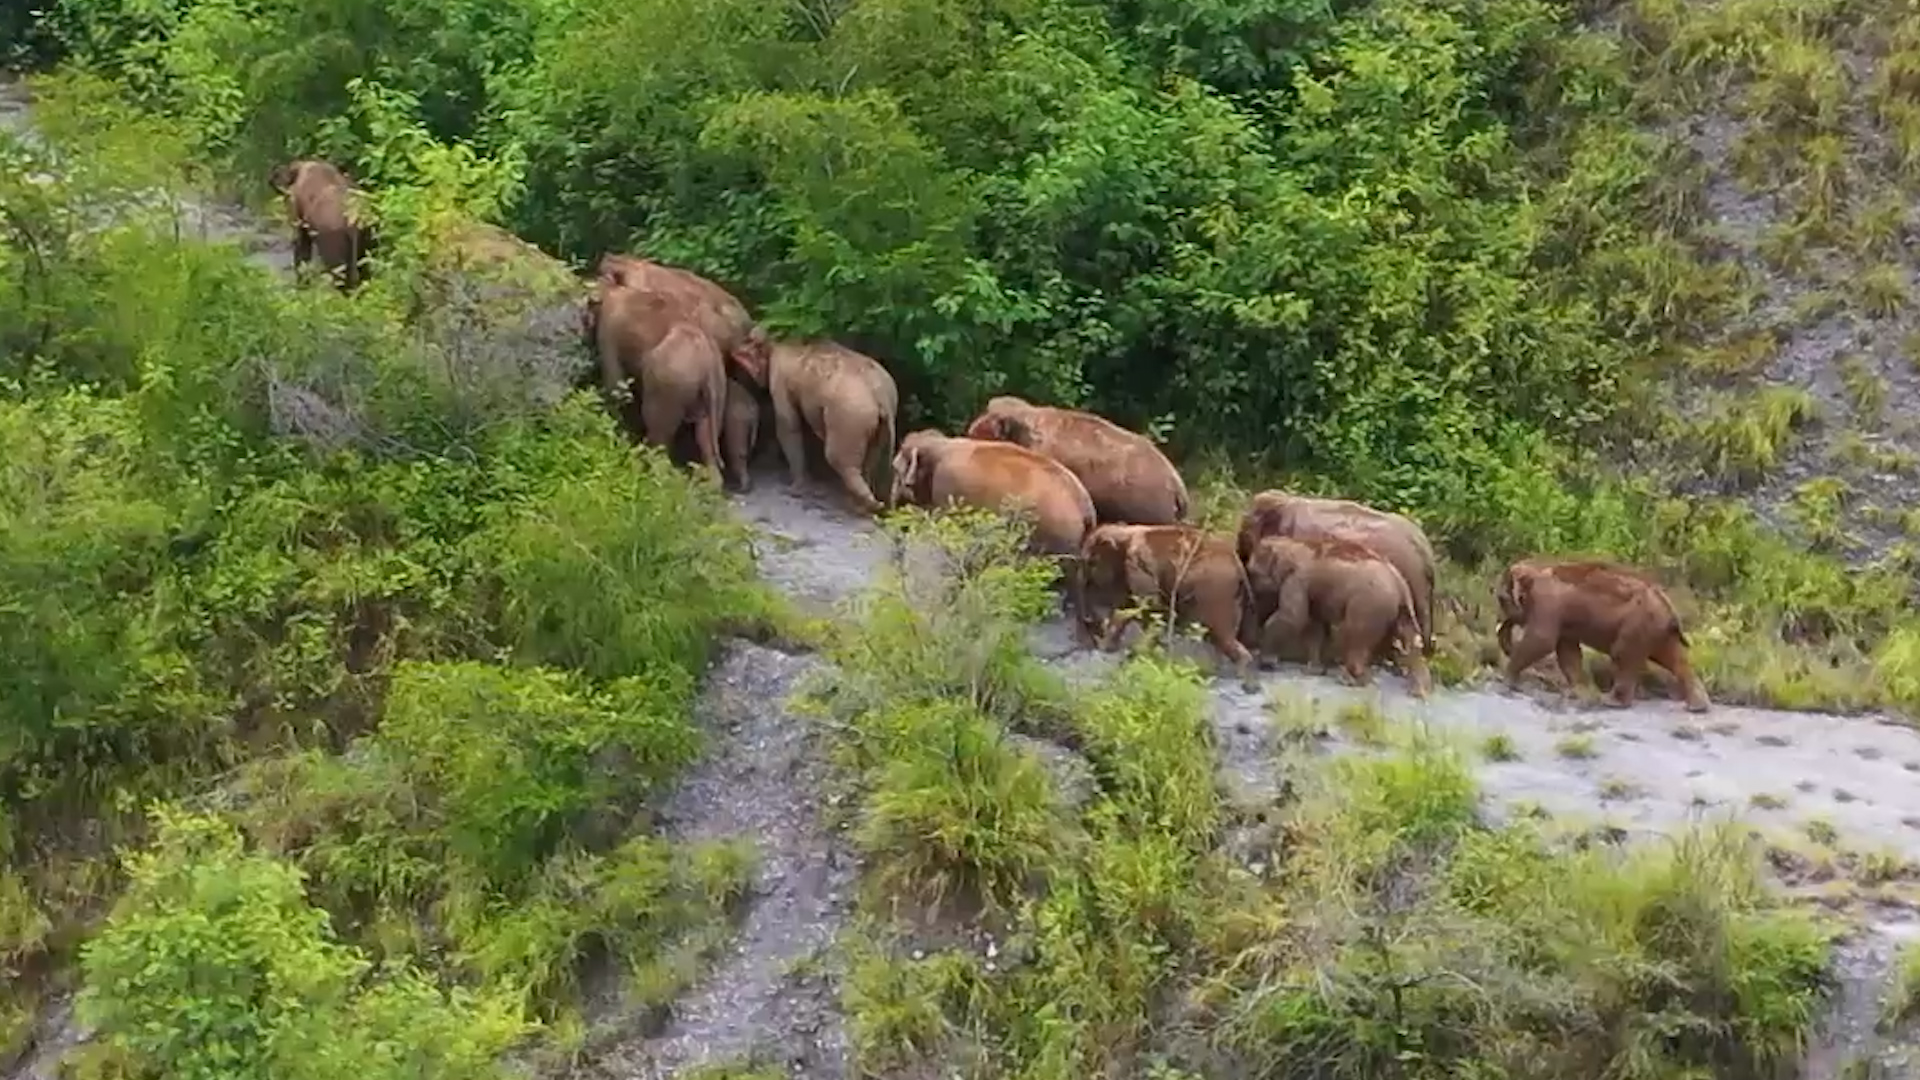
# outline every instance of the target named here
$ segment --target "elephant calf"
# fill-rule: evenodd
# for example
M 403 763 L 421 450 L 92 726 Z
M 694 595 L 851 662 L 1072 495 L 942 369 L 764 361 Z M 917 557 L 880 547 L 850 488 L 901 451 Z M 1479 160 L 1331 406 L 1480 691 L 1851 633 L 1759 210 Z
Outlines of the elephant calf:
M 1161 525 L 1101 524 L 1087 534 L 1081 552 L 1086 607 L 1079 613 L 1083 631 L 1095 637 L 1102 650 L 1112 649 L 1134 617 L 1121 609 L 1130 601 L 1157 602 L 1171 618 L 1182 615 L 1203 625 L 1214 648 L 1232 664 L 1243 685 L 1253 689 L 1252 655 L 1240 639 L 1242 623 L 1250 609 L 1252 596 L 1247 575 L 1230 538 L 1211 534 L 1187 524 Z
M 1322 667 L 1328 638 L 1348 680 L 1363 685 L 1369 681 L 1369 664 L 1383 648 L 1397 651 L 1405 664 L 1414 696 L 1425 698 L 1432 688 L 1411 591 L 1397 568 L 1367 545 L 1339 537 L 1298 538 L 1275 535 L 1256 542 L 1246 571 L 1257 610 L 1272 612 L 1260 628 L 1261 655 L 1275 654 L 1291 643 L 1305 643 L 1312 666 Z
M 350 180 L 334 165 L 323 160 L 299 159 L 274 167 L 268 180 L 273 189 L 283 195 L 294 226 L 294 266 L 306 265 L 317 252 L 325 269 L 333 275 L 343 292 L 357 288 L 365 276 L 361 261 L 374 245 L 371 229 L 356 221 L 351 203 L 354 188 Z
M 984 411 L 971 422 L 966 432 L 968 437 L 1012 442 L 1045 455 L 1069 468 L 1087 489 L 1102 523 L 1171 524 L 1188 520 L 1190 508 L 1187 489 L 1179 472 L 1151 440 L 1089 412 L 1032 404 L 1018 397 L 1000 396 L 990 399 Z
M 798 489 L 806 478 L 803 425 L 821 439 L 824 457 L 860 513 L 871 514 L 883 508 L 873 489 L 881 486 L 880 471 L 893 453 L 898 402 L 897 386 L 889 372 L 874 359 L 830 340 L 799 343 L 783 342 L 772 345 L 766 366 L 745 373 L 767 389 L 772 402 L 776 436 L 788 465 L 791 485 Z
M 1582 684 L 1582 645 L 1608 653 L 1614 665 L 1614 684 L 1606 700 L 1623 708 L 1632 703 L 1648 660 L 1668 670 L 1676 681 L 1675 696 L 1683 698 L 1689 712 L 1708 712 L 1711 700 L 1689 662 L 1688 643 L 1670 598 L 1658 584 L 1629 567 L 1602 561 L 1527 559 L 1513 563 L 1502 575 L 1495 589 L 1502 619 L 1497 630 L 1498 643 L 1508 658 L 1505 675 L 1509 686 L 1516 686 L 1519 674 L 1552 653 L 1572 693 Z M 1512 640 L 1515 627 L 1523 631 L 1518 644 Z
M 1256 544 L 1265 537 L 1281 536 L 1306 540 L 1340 538 L 1355 541 L 1377 552 L 1397 570 L 1412 593 L 1417 624 L 1423 643 L 1422 655 L 1431 658 L 1434 649 L 1432 613 L 1435 584 L 1435 556 L 1430 542 L 1422 529 L 1405 515 L 1376 509 L 1353 501 L 1296 495 L 1276 490 L 1258 492 L 1245 512 L 1238 532 L 1237 549 L 1243 561 L 1251 558 Z

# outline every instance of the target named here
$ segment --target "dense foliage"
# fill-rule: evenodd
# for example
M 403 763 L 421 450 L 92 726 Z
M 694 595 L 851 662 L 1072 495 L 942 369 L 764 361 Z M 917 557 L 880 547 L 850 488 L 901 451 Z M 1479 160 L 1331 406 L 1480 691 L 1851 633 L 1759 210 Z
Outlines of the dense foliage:
M 1321 2 L 1179 6 L 1028 0 L 792 4 L 755 0 L 469 0 L 448 4 L 67 0 L 51 18 L 72 49 L 188 121 L 197 151 L 253 180 L 289 154 L 327 153 L 375 186 L 407 180 L 406 131 L 466 146 L 513 177 L 502 221 L 559 254 L 579 259 L 635 248 L 709 272 L 740 289 L 776 327 L 862 343 L 895 366 L 919 419 L 952 423 L 1000 389 L 1081 404 L 1169 433 L 1180 446 L 1250 452 L 1334 478 L 1350 491 L 1433 514 L 1444 531 L 1508 543 L 1627 543 L 1623 516 L 1578 515 L 1553 480 L 1565 450 L 1609 422 L 1633 367 L 1684 307 L 1639 227 L 1654 145 L 1621 122 L 1630 83 L 1612 39 L 1578 29 L 1552 0 Z
M 0 1042 L 10 1051 L 98 916 L 107 923 L 85 946 L 83 1015 L 100 1028 L 93 1064 L 126 1076 L 492 1076 L 499 1053 L 543 1019 L 565 1036 L 583 954 L 610 958 L 644 998 L 671 994 L 738 898 L 755 853 L 731 840 L 682 846 L 655 835 L 647 804 L 701 749 L 689 712 L 716 628 L 766 615 L 742 529 L 725 518 L 716 495 L 651 451 L 633 453 L 595 401 L 526 379 L 479 379 L 482 364 L 448 365 L 448 347 L 498 338 L 502 325 L 406 323 L 397 314 L 440 278 L 400 270 L 354 305 L 329 290 L 291 290 L 236 249 L 185 235 L 162 195 L 185 190 L 170 129 L 112 109 L 100 85 L 80 80 L 42 100 L 46 146 L 0 137 L 0 549 L 0 1012 Z M 429 249 L 451 205 L 428 185 L 398 193 L 422 224 L 400 250 Z M 113 847 L 151 832 L 155 843 L 118 863 Z M 516 324 L 526 313 L 495 298 L 496 323 Z

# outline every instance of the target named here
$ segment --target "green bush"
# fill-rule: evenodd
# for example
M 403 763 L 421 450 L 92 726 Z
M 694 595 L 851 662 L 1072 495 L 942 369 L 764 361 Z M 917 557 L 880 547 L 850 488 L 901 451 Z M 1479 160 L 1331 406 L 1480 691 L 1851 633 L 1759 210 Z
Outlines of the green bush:
M 246 850 L 237 832 L 217 819 L 162 811 L 155 813 L 155 847 L 128 857 L 129 886 L 100 935 L 84 948 L 81 1015 L 98 1029 L 100 1045 L 131 1076 L 221 1077 L 487 1077 L 503 1075 L 494 1059 L 528 1031 L 509 1003 L 459 992 L 444 994 L 411 970 L 383 971 L 367 982 L 371 961 L 327 932 L 327 914 L 306 904 L 299 873 L 274 859 Z
M 1095 790 L 1062 816 L 1060 782 L 985 785 L 948 734 L 893 738 L 945 724 L 995 731 L 948 672 L 969 670 L 977 643 L 1000 641 L 1020 625 L 1017 605 L 969 620 L 969 633 L 939 640 L 914 628 L 938 625 L 944 613 L 902 602 L 913 578 L 878 583 L 823 695 L 834 703 L 861 702 L 845 732 L 857 787 L 855 836 L 888 840 L 867 846 L 870 921 L 854 929 L 844 993 L 858 1066 L 871 1075 L 941 1063 L 967 1074 L 1075 1078 L 1151 1063 L 1172 1075 L 1371 1077 L 1753 1076 L 1795 1062 L 1827 996 L 1831 929 L 1788 906 L 1766 889 L 1758 847 L 1736 826 L 1687 832 L 1671 843 L 1615 848 L 1547 835 L 1527 820 L 1495 828 L 1482 823 L 1470 764 L 1456 752 L 1372 717 L 1381 753 L 1340 758 L 1284 757 L 1278 802 L 1225 803 L 1215 789 L 1212 705 L 1196 669 L 1147 650 L 1075 697 L 1003 698 L 999 724 L 1059 723 L 1091 767 Z M 961 868 L 997 883 L 984 926 L 1006 950 L 929 946 L 960 931 L 894 910 L 889 886 L 925 879 L 930 865 Z M 989 580 L 1019 581 L 1019 558 L 950 562 L 952 595 L 986 594 Z M 951 520 L 910 526 L 906 539 L 964 551 Z M 878 678 L 917 704 L 894 710 L 865 695 Z M 913 809 L 940 807 L 938 813 L 902 814 L 896 777 L 915 777 Z M 891 642 L 916 641 L 913 664 L 895 663 Z M 1050 848 L 1019 841 L 1022 835 L 1059 837 Z
M 394 168 L 420 166 L 388 205 L 403 233 L 380 286 L 348 299 L 328 289 L 286 289 L 232 246 L 176 235 L 166 207 L 141 209 L 140 188 L 185 191 L 191 180 L 167 122 L 125 111 L 101 81 L 67 77 L 44 87 L 49 148 L 0 145 L 9 159 L 60 178 L 0 175 L 0 338 L 0 592 L 0 967 L 21 974 L 0 992 L 0 1028 L 15 1047 L 44 982 L 70 960 L 92 914 L 121 887 L 107 847 L 141 842 L 150 799 L 187 799 L 211 813 L 204 830 L 242 829 L 267 855 L 166 848 L 136 866 L 168 889 L 100 951 L 102 989 L 128 1070 L 338 1074 L 413 1054 L 465 1076 L 492 1052 L 464 1044 L 465 1012 L 441 1023 L 421 996 L 433 979 L 477 992 L 501 1016 L 552 1019 L 547 1038 L 572 1039 L 580 976 L 593 964 L 616 967 L 640 1000 L 661 1001 L 700 972 L 755 867 L 751 837 L 680 846 L 655 836 L 646 805 L 700 750 L 688 717 L 714 635 L 776 614 L 719 495 L 651 449 L 631 449 L 589 395 L 527 393 L 550 369 L 490 381 L 450 371 L 447 334 L 424 334 L 405 317 L 424 290 L 449 287 L 432 229 L 459 230 L 468 204 L 440 188 L 470 175 L 425 149 Z M 221 1034 L 234 1016 L 156 1043 L 140 1017 L 169 1008 L 168 987 L 127 969 L 139 952 L 192 929 L 166 922 L 168 902 L 190 913 L 229 868 L 278 924 L 330 917 L 341 936 L 282 996 L 237 1042 Z M 460 327 L 466 343 L 499 347 L 572 276 L 539 263 L 529 305 L 500 304 Z M 324 1051 L 283 1049 L 309 995 L 343 1034 Z M 380 962 L 417 965 L 352 997 L 360 948 Z M 423 1009 L 417 1039 L 395 1029 L 395 1010 Z M 182 861 L 218 858 L 204 875 Z

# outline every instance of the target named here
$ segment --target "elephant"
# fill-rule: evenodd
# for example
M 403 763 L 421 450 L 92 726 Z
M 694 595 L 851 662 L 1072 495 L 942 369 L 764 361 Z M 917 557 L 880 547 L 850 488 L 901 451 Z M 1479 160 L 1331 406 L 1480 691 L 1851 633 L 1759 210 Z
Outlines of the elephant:
M 755 385 L 765 385 L 772 340 L 734 295 L 713 281 L 693 272 L 638 257 L 609 253 L 599 260 L 596 291 L 603 293 L 610 288 L 632 288 L 654 296 L 677 312 L 677 318 L 700 326 L 721 349 L 726 362 L 745 373 Z
M 1256 608 L 1270 605 L 1272 613 L 1260 624 L 1259 651 L 1262 656 L 1277 654 L 1284 645 L 1305 642 L 1313 667 L 1324 665 L 1324 645 L 1329 637 L 1348 680 L 1364 686 L 1369 680 L 1369 664 L 1384 649 L 1397 651 L 1404 662 L 1414 697 L 1425 698 L 1432 689 L 1413 598 L 1403 575 L 1387 559 L 1363 543 L 1337 536 L 1296 537 L 1270 536 L 1257 541 L 1246 567 Z
M 744 493 L 752 491 L 751 462 L 758 443 L 762 408 L 755 389 L 730 371 L 728 375 L 721 438 L 722 455 L 728 472 L 733 478 L 736 490 Z
M 902 438 L 891 463 L 892 481 L 887 504 L 935 508 L 958 504 L 1000 512 L 1031 514 L 1034 525 L 1028 549 L 1036 554 L 1058 557 L 1064 565 L 1067 598 L 1074 613 L 1083 612 L 1079 558 L 1085 535 L 1097 525 L 1091 498 L 1075 475 L 1052 459 L 1011 443 L 948 436 L 936 429 L 921 429 Z
M 375 248 L 373 229 L 355 219 L 353 184 L 343 172 L 326 160 L 298 159 L 275 167 L 268 178 L 271 188 L 283 195 L 294 226 L 294 267 L 309 263 L 317 252 L 325 269 L 334 276 L 341 291 L 353 291 L 366 276 L 361 260 Z
M 1674 694 L 1685 701 L 1688 712 L 1703 713 L 1711 708 L 1710 698 L 1689 660 L 1689 644 L 1670 598 L 1660 584 L 1633 568 L 1598 560 L 1522 559 L 1511 564 L 1500 576 L 1495 591 L 1502 618 L 1495 635 L 1507 661 L 1505 677 L 1509 686 L 1517 686 L 1520 674 L 1552 653 L 1572 694 L 1581 686 L 1582 645 L 1608 653 L 1614 665 L 1614 682 L 1606 701 L 1617 707 L 1627 707 L 1634 701 L 1640 679 L 1648 660 L 1668 670 L 1675 680 Z M 1512 639 L 1515 628 L 1523 631 L 1517 646 Z
M 669 451 L 676 432 L 690 420 L 694 427 L 697 454 L 717 486 L 724 487 L 719 444 L 728 395 L 727 370 L 717 343 L 696 323 L 678 320 L 673 305 L 637 289 L 621 287 L 603 292 L 589 303 L 584 316 L 594 334 L 604 390 L 617 401 L 622 377 L 636 385 L 646 441 Z
M 1425 658 L 1431 658 L 1435 647 L 1432 615 L 1435 586 L 1435 558 L 1432 546 L 1424 531 L 1407 516 L 1346 500 L 1297 495 L 1277 490 L 1264 490 L 1253 497 L 1239 527 L 1237 547 L 1243 561 L 1250 558 L 1258 541 L 1269 536 L 1287 536 L 1303 539 L 1337 536 L 1352 539 L 1376 551 L 1400 573 L 1411 591 Z
M 1084 633 L 1095 638 L 1101 650 L 1112 650 L 1134 616 L 1118 610 L 1130 600 L 1157 602 L 1171 616 L 1182 614 L 1206 627 L 1209 642 L 1233 666 L 1243 686 L 1253 690 L 1252 655 L 1241 639 L 1252 599 L 1249 579 L 1229 537 L 1210 533 L 1191 525 L 1099 524 L 1086 535 L 1081 551 L 1085 605 L 1080 614 Z
M 1190 512 L 1189 493 L 1179 472 L 1151 440 L 1090 412 L 1032 404 L 1015 396 L 995 396 L 965 430 L 968 437 L 1010 442 L 1049 456 L 1073 471 L 1090 493 L 1102 523 L 1173 524 L 1188 520 Z
M 805 481 L 806 463 L 803 426 L 820 438 L 826 460 L 859 512 L 872 515 L 885 505 L 874 495 L 874 486 L 883 486 L 878 475 L 893 453 L 899 397 L 894 379 L 877 360 L 832 341 L 775 342 L 761 382 L 771 396 L 776 435 L 789 469 L 791 486 L 799 489 Z

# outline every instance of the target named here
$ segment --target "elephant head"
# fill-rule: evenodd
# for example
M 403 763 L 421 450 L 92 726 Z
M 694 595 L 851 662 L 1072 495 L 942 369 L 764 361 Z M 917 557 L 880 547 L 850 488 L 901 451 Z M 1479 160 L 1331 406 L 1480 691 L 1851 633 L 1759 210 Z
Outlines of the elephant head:
M 291 188 L 298 176 L 303 161 L 295 160 L 276 165 L 269 174 L 269 183 L 274 191 L 284 194 Z
M 996 396 L 988 401 L 983 411 L 971 423 L 964 434 L 971 438 L 1008 442 L 1031 448 L 1035 440 L 1033 429 L 1025 419 L 1023 414 L 1032 407 L 1022 399 L 1011 396 Z
M 770 364 L 773 347 L 771 339 L 763 327 L 756 323 L 751 325 L 744 336 L 729 352 L 729 359 L 752 382 L 763 388 L 768 385 Z
M 1303 544 L 1288 537 L 1267 537 L 1254 544 L 1250 557 L 1246 561 L 1246 572 L 1250 587 L 1256 597 L 1271 597 L 1279 592 L 1289 578 L 1301 568 L 1306 552 Z
M 901 440 L 891 463 L 892 482 L 888 499 L 888 506 L 917 505 L 926 501 L 932 471 L 947 440 L 945 435 L 934 429 L 923 429 L 909 434 Z

